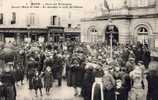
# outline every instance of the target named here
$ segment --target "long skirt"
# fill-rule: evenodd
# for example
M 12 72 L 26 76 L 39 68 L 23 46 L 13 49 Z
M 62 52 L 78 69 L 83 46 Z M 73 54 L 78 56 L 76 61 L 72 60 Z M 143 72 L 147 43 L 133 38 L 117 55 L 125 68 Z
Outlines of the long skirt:
M 91 97 L 92 95 L 91 100 L 104 100 L 103 86 L 104 85 L 100 82 L 94 82 L 92 88 L 92 93 Z
M 16 100 L 16 91 L 14 86 L 7 86 L 6 89 L 6 95 L 5 100 Z

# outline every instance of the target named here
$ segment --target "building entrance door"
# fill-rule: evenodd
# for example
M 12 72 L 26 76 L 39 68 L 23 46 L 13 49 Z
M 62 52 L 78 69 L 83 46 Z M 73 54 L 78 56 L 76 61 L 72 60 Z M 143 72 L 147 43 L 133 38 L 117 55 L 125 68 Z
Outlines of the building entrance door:
M 111 26 L 113 25 L 108 25 L 105 31 L 105 40 L 109 46 L 110 44 L 110 40 L 112 35 L 112 41 L 113 45 L 117 45 L 117 44 L 119 41 L 119 33 L 118 29 L 115 25 Z
M 54 42 L 59 42 L 60 40 L 60 34 L 54 34 Z
M 138 33 L 137 37 L 137 41 L 138 41 L 143 44 L 149 44 L 149 34 L 148 30 L 144 27 L 140 27 L 137 31 L 137 35 Z
M 32 34 L 31 37 L 31 41 L 34 42 L 38 41 L 37 35 L 36 34 Z

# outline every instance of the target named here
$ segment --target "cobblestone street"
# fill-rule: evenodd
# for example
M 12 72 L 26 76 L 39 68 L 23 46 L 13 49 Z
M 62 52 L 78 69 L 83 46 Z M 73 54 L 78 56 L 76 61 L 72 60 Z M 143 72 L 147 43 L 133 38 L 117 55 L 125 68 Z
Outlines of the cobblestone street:
M 44 88 L 43 91 L 43 96 L 39 96 L 41 95 L 39 93 L 37 98 L 35 95 L 35 94 L 34 90 L 29 90 L 28 87 L 28 81 L 27 83 L 25 80 L 24 85 L 20 86 L 22 85 L 17 86 L 17 100 L 84 100 L 80 97 L 74 97 L 73 94 L 74 96 L 73 88 L 71 87 L 67 87 L 66 83 L 64 80 L 62 87 L 58 87 L 56 84 L 56 81 L 55 84 L 53 85 L 53 89 L 52 87 L 49 97 L 48 95 L 46 95 Z

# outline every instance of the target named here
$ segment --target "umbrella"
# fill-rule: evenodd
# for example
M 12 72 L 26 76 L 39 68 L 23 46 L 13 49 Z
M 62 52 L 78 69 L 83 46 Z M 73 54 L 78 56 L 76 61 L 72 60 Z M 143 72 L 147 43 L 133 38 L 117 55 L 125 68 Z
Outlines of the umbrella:
M 0 51 L 0 55 L 1 59 L 2 59 L 8 62 L 11 61 L 13 61 L 15 56 L 16 56 L 16 50 L 14 49 L 9 48 L 5 48 Z
M 6 43 L 5 45 L 4 43 L 4 48 L 8 48 L 15 49 L 15 46 L 11 43 Z

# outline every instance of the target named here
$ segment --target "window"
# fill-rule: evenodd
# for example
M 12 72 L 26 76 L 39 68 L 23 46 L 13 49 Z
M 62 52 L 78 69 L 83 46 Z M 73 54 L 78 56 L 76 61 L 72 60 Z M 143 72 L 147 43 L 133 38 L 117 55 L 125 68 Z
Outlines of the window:
M 37 25 L 38 23 L 38 18 L 35 13 L 30 13 L 27 17 L 27 25 Z
M 0 24 L 3 24 L 3 13 L 0 13 Z
M 87 41 L 90 42 L 96 42 L 100 39 L 98 38 L 99 36 L 98 32 L 95 26 L 91 26 L 88 30 L 87 34 L 86 38 L 87 36 Z
M 13 11 L 12 16 L 11 24 L 16 24 L 16 13 L 14 12 Z
M 139 7 L 143 7 L 148 6 L 148 0 L 138 0 L 138 5 Z
M 144 27 L 142 27 L 138 29 L 138 34 L 140 35 L 144 35 L 142 34 L 148 35 L 148 30 Z
M 140 29 L 139 27 L 137 31 L 138 35 L 137 40 L 142 43 L 145 44 L 143 43 L 147 43 L 148 45 L 149 41 L 149 33 L 147 29 L 148 28 L 142 27 L 140 27 Z
M 72 24 L 68 24 L 68 28 L 71 28 L 72 26 Z
M 57 16 L 51 16 L 51 25 L 56 25 L 57 23 L 56 24 L 57 18 Z

